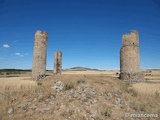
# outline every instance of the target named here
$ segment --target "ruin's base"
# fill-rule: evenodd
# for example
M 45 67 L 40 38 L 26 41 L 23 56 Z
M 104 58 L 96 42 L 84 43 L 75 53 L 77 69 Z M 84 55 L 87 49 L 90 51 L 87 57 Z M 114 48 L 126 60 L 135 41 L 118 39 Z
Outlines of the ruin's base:
M 33 75 L 32 76 L 32 80 L 39 80 L 46 77 L 46 74 L 41 74 L 43 75 L 35 75 L 37 76 Z
M 55 77 L 56 75 L 60 76 L 63 74 L 61 73 L 54 73 Z
M 142 72 L 126 73 L 128 72 L 121 72 L 120 75 L 120 79 L 123 80 L 133 82 L 144 82 L 145 80 L 144 73 Z

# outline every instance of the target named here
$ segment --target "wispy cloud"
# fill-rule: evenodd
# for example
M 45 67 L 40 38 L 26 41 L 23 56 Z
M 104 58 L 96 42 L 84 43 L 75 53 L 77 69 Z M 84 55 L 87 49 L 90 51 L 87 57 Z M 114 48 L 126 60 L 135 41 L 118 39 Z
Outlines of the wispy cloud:
M 7 44 L 3 44 L 3 48 L 8 48 L 11 47 Z
M 20 56 L 20 53 L 15 53 L 15 55 Z
M 17 56 L 23 57 L 23 55 L 22 54 L 17 52 L 17 53 L 14 54 Z

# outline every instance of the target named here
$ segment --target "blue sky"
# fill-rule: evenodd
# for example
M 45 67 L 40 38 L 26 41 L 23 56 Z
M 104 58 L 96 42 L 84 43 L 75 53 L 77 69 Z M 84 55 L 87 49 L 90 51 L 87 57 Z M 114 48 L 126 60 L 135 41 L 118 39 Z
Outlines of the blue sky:
M 159 0 L 40 0 L 0 0 L 0 69 L 4 68 L 8 68 L 31 69 L 32 65 L 32 61 L 34 40 L 34 34 L 36 30 L 48 31 L 49 36 L 47 50 L 47 69 L 53 70 L 53 54 L 54 50 L 63 51 L 63 69 L 78 66 L 102 69 L 119 69 L 119 53 L 122 42 L 122 35 L 129 32 L 134 29 L 139 31 L 140 48 L 141 66 L 142 69 L 156 68 L 160 70 L 160 4 Z

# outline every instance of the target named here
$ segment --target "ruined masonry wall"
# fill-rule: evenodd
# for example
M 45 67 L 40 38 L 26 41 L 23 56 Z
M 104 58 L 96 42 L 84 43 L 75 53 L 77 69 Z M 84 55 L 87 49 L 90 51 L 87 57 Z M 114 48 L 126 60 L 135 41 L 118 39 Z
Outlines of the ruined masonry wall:
M 38 77 L 43 76 L 45 76 L 46 72 L 46 51 L 47 53 L 46 48 L 47 50 L 48 33 L 46 32 L 41 32 L 39 29 L 38 32 L 37 30 L 35 34 L 34 45 L 34 51 L 33 56 L 32 71 L 32 79 L 38 79 Z
M 144 80 L 144 76 L 141 70 L 140 69 L 140 59 L 139 48 L 139 44 L 138 31 L 134 30 L 129 34 L 124 34 L 122 38 L 122 46 L 120 52 L 120 79 L 125 80 L 140 81 Z
M 55 75 L 57 72 L 57 68 L 58 56 L 57 51 L 55 51 L 54 54 L 54 71 Z
M 54 74 L 60 73 L 61 75 L 62 65 L 62 52 L 60 51 L 61 52 L 55 51 L 54 54 Z

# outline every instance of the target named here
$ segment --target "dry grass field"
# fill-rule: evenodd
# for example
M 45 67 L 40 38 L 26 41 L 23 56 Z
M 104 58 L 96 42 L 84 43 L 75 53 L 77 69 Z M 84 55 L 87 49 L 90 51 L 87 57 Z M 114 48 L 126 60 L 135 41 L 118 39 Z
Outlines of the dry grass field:
M 47 77 L 41 80 L 37 81 L 33 81 L 30 77 L 31 73 L 27 72 L 22 74 L 10 75 L 0 75 L 0 120 L 130 120 L 130 118 L 125 116 L 126 113 L 133 114 L 160 114 L 160 71 L 145 71 L 145 75 L 146 83 L 127 83 L 119 80 L 118 76 L 119 71 L 63 71 L 62 75 L 53 75 L 51 71 L 47 72 Z M 150 118 L 141 118 L 141 120 L 152 119 L 160 119 L 156 117 Z M 133 119 L 139 119 L 137 118 L 132 118 Z

